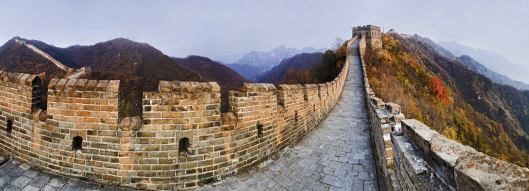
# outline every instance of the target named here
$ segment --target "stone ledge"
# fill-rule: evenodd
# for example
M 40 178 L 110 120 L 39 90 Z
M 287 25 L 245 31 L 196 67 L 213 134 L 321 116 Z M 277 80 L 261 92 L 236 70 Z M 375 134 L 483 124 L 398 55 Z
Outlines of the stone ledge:
M 285 91 L 294 90 L 300 90 L 304 88 L 303 86 L 298 84 L 292 85 L 284 84 L 280 84 L 282 85 L 278 85 L 278 90 L 287 90 Z
M 429 158 L 429 162 L 438 167 L 436 173 L 443 174 L 443 178 L 459 190 L 477 189 L 478 190 L 520 190 L 527 189 L 529 182 L 529 169 L 520 167 L 483 154 L 470 147 L 458 143 L 447 138 L 418 121 L 413 119 L 403 120 L 403 132 L 410 137 L 413 143 L 418 146 L 423 153 Z
M 158 90 L 161 93 L 170 93 L 175 92 L 190 93 L 211 92 L 220 92 L 220 86 L 215 82 L 195 82 L 173 81 L 159 81 Z
M 5 82 L 20 83 L 18 84 L 29 86 L 31 85 L 34 79 L 38 77 L 37 75 L 34 75 L 22 73 L 14 73 L 10 72 L 0 71 L 0 80 L 1 80 Z
M 98 80 L 76 79 L 68 79 L 64 78 L 60 79 L 54 78 L 50 80 L 48 87 L 48 91 L 56 91 L 60 92 L 63 91 L 67 92 L 78 91 L 97 91 L 117 93 L 119 92 L 120 80 Z
M 241 92 L 265 92 L 274 91 L 276 90 L 276 86 L 272 85 L 274 84 L 264 83 L 244 83 L 242 87 L 241 88 Z
M 408 137 L 404 136 L 399 136 L 395 134 L 392 134 L 392 140 L 394 144 L 395 156 L 396 165 L 394 170 L 397 174 L 397 177 L 401 180 L 398 182 L 408 184 L 404 187 L 413 188 L 417 190 L 452 190 L 449 186 L 445 185 L 445 184 L 442 180 L 438 178 L 432 169 L 428 164 L 424 157 L 414 146 Z

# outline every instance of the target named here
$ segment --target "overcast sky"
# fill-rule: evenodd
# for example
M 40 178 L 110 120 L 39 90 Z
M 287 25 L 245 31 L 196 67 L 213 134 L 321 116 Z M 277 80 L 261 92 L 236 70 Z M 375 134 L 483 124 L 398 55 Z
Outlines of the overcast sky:
M 85 45 L 120 37 L 151 44 L 168 55 L 182 57 L 192 54 L 221 58 L 232 55 L 239 55 L 252 50 L 268 50 L 281 45 L 298 48 L 309 46 L 320 48 L 328 48 L 336 37 L 349 38 L 351 26 L 370 24 L 380 25 L 386 30 L 393 28 L 402 33 L 415 33 L 431 38 L 436 41 L 456 41 L 462 44 L 496 52 L 504 55 L 513 62 L 529 65 L 529 1 L 519 0 L 448 0 L 436 1 L 414 0 L 287 0 L 276 0 L 256 1 L 245 0 L 135 1 L 128 0 L 96 1 L 72 1 L 68 0 L 32 1 L 16 0 L 12 1 L 0 1 L 0 41 L 4 42 L 15 36 L 40 40 L 62 47 L 78 44 Z M 528 76 L 522 80 L 529 82 Z

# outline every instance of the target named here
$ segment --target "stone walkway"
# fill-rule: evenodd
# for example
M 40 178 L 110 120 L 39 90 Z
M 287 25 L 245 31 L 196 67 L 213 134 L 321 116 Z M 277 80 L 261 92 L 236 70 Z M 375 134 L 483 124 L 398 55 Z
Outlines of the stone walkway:
M 347 80 L 340 100 L 335 108 L 320 125 L 319 129 L 310 134 L 294 147 L 281 152 L 279 159 L 269 164 L 265 169 L 242 176 L 232 177 L 214 184 L 205 186 L 200 190 L 287 190 L 291 191 L 308 190 L 377 190 L 374 162 L 368 128 L 368 120 L 360 61 L 359 57 L 351 55 L 347 58 L 350 65 Z
M 240 176 L 232 177 L 220 182 L 205 186 L 200 190 L 288 190 L 292 191 L 305 190 L 377 190 L 374 165 L 368 129 L 368 118 L 365 103 L 360 61 L 358 56 L 349 55 L 348 60 L 350 65 L 347 80 L 340 100 L 335 108 L 321 124 L 319 128 L 305 138 L 293 148 L 288 148 L 281 152 L 279 159 L 270 163 L 267 167 L 259 171 Z M 8 161 L 0 167 L 0 190 L 9 191 L 13 190 L 36 191 L 41 190 L 45 191 L 58 190 L 74 191 L 97 190 L 125 190 L 124 188 L 109 186 L 103 186 L 73 178 L 66 178 L 35 170 L 24 164 L 19 164 L 15 161 Z
M 25 164 L 19 164 L 18 162 L 10 160 L 4 163 L 5 158 L 0 155 L 0 164 L 5 163 L 0 166 L 0 190 L 5 191 L 96 191 L 100 190 L 105 191 L 112 191 L 129 190 L 124 188 L 112 186 L 104 186 L 74 178 L 68 178 L 51 174 L 36 170 Z

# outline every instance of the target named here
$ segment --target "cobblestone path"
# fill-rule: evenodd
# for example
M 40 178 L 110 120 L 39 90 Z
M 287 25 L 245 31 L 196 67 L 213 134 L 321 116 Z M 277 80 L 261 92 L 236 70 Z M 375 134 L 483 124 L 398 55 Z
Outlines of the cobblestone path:
M 220 182 L 202 188 L 201 190 L 287 190 L 291 191 L 308 190 L 377 190 L 374 162 L 368 128 L 368 120 L 360 61 L 359 57 L 355 55 L 348 55 L 349 72 L 346 83 L 340 99 L 335 108 L 320 125 L 319 129 L 310 134 L 292 148 L 282 151 L 278 160 L 272 162 L 265 169 L 242 176 L 232 177 Z M 355 44 L 352 49 L 357 50 Z
M 314 132 L 310 134 L 292 148 L 288 148 L 281 152 L 279 159 L 270 163 L 267 167 L 257 172 L 253 172 L 246 175 L 236 176 L 204 187 L 200 190 L 239 190 L 243 191 L 264 190 L 287 190 L 291 191 L 306 190 L 376 190 L 376 179 L 371 145 L 369 138 L 367 113 L 365 103 L 360 61 L 358 56 L 350 55 L 348 58 L 349 72 L 342 96 L 336 107 Z M 96 190 L 107 190 L 115 191 L 127 189 L 113 186 L 103 186 L 73 178 L 66 178 L 35 170 L 26 165 L 11 161 L 7 161 L 0 168 L 0 190 L 9 191 L 37 191 L 41 190 L 46 191 L 58 190 L 73 191 Z M 3 160 L 0 155 L 0 164 Z

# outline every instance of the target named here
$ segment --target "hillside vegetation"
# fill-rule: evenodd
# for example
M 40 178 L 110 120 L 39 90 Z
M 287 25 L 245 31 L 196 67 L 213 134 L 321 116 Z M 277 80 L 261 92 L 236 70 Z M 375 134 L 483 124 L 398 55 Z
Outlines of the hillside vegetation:
M 280 65 L 275 67 L 258 78 L 258 81 L 263 83 L 284 84 L 306 84 L 323 83 L 331 81 L 338 75 L 345 63 L 347 52 L 347 43 L 343 43 L 336 51 L 328 50 L 323 53 L 305 53 L 299 54 L 287 59 L 283 60 Z
M 429 45 L 413 38 L 404 38 L 396 34 L 383 35 L 383 49 L 374 50 L 368 49 L 365 56 L 370 84 L 377 95 L 387 101 L 392 101 L 401 105 L 406 116 L 420 120 L 449 138 L 470 146 L 491 156 L 525 167 L 529 166 L 528 152 L 529 148 L 529 91 L 521 92 L 512 87 L 496 84 L 482 75 L 468 69 L 456 60 L 451 60 L 441 55 Z

